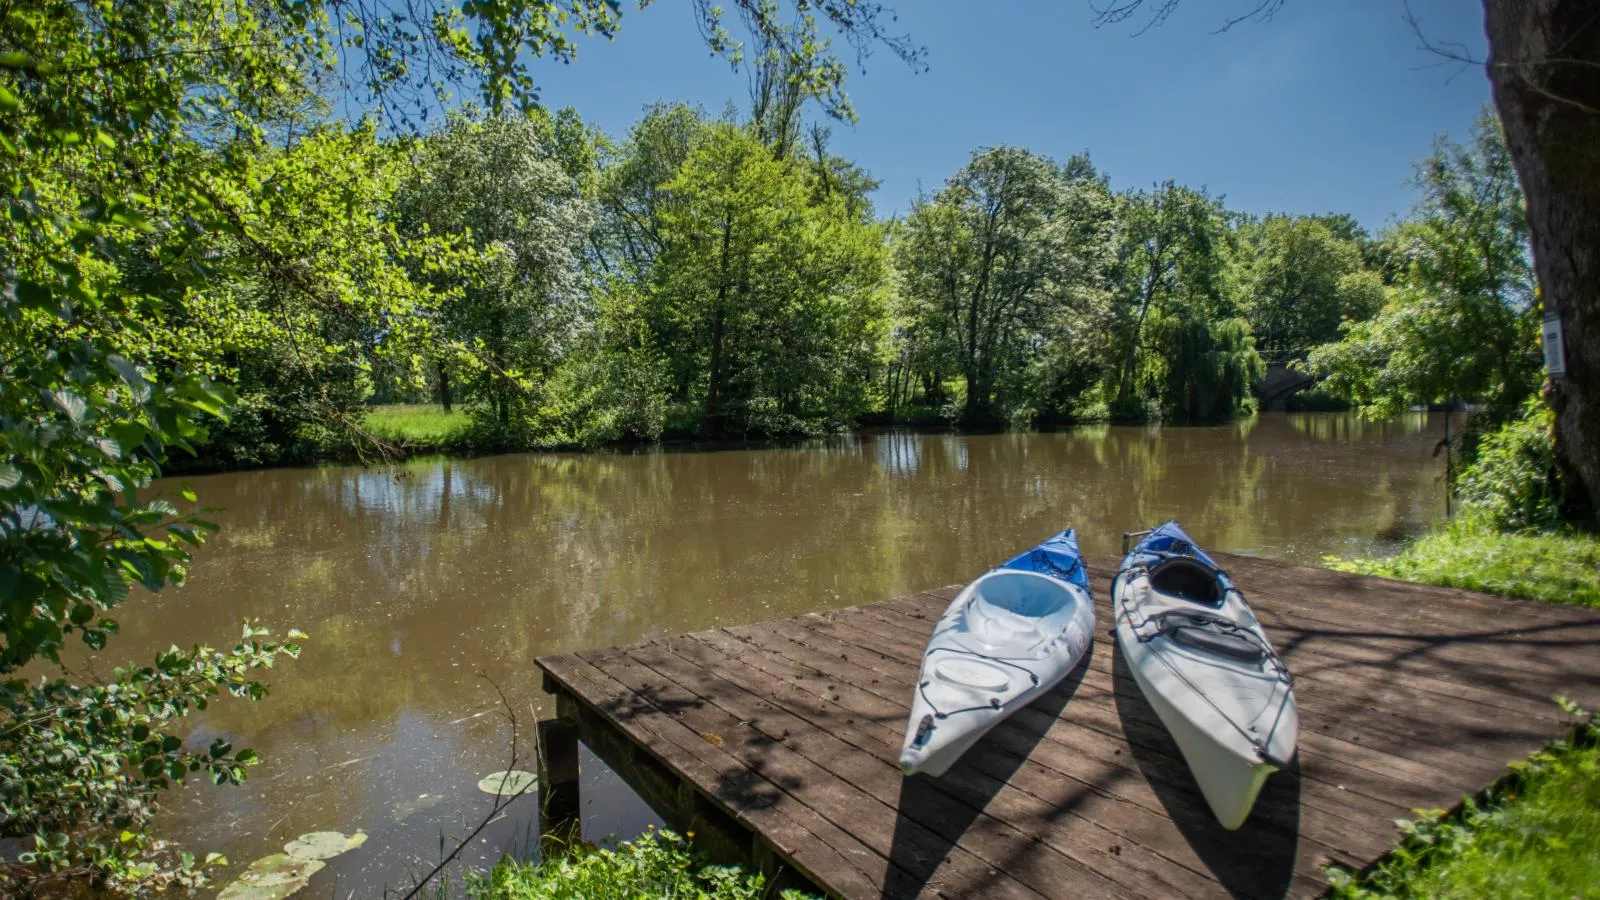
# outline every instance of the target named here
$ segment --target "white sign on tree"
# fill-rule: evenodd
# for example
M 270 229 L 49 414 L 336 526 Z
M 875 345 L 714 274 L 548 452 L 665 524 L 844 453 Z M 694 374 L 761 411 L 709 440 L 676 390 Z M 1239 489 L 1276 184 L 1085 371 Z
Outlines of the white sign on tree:
M 1545 366 L 1549 375 L 1556 377 L 1565 376 L 1565 362 L 1561 323 L 1558 315 L 1553 313 L 1544 317 L 1542 327 L 1542 340 Z

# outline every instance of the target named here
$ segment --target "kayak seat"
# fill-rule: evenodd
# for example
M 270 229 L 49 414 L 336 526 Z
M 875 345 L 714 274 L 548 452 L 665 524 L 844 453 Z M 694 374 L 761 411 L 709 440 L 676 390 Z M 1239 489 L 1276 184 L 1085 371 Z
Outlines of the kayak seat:
M 1221 633 L 1204 628 L 1178 627 L 1166 632 L 1174 642 L 1196 649 L 1245 662 L 1258 662 L 1266 657 L 1266 651 L 1254 642 L 1235 634 Z
M 1201 562 L 1185 556 L 1177 556 L 1163 559 L 1151 565 L 1148 571 L 1149 583 L 1160 593 L 1215 608 L 1221 606 L 1225 598 L 1215 572 Z

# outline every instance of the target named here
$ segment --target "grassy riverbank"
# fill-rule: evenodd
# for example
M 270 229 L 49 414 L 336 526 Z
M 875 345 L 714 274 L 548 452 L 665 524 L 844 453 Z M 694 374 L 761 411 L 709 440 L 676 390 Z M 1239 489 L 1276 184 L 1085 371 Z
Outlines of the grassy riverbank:
M 374 436 L 414 451 L 445 451 L 464 434 L 471 424 L 471 417 L 458 407 L 449 412 L 434 404 L 387 404 L 367 408 L 363 426 Z
M 1591 721 L 1570 741 L 1559 741 L 1524 762 L 1514 764 L 1510 776 L 1478 800 L 1469 799 L 1455 812 L 1426 811 L 1406 826 L 1408 837 L 1379 864 L 1361 876 L 1334 870 L 1335 897 L 1471 898 L 1488 897 L 1564 898 L 1590 896 L 1600 882 L 1600 728 Z M 1600 536 L 1577 532 L 1512 532 L 1496 530 L 1480 518 L 1468 517 L 1424 535 L 1399 554 L 1382 559 L 1328 560 L 1337 569 L 1553 603 L 1600 607 Z
M 1496 530 L 1474 518 L 1455 521 L 1422 536 L 1400 553 L 1386 558 L 1346 560 L 1328 559 L 1328 566 L 1341 570 L 1553 603 L 1600 607 L 1600 536 L 1578 532 L 1515 533 Z
M 762 876 L 738 868 L 708 865 L 697 856 L 685 839 L 669 831 L 653 832 L 613 849 L 582 849 L 535 864 L 505 859 L 484 879 L 468 886 L 473 900 L 639 900 L 643 898 L 694 898 L 698 900 L 763 900 L 774 895 L 789 900 L 801 900 L 808 895 L 786 890 L 775 894 Z

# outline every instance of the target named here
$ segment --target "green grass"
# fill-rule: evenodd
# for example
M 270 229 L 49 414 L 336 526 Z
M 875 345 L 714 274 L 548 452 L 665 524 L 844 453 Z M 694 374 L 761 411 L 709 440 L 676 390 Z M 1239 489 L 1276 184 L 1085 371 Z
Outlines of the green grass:
M 1600 607 L 1600 536 L 1578 533 L 1544 533 L 1528 534 L 1500 532 L 1470 520 L 1461 520 L 1427 533 L 1394 557 L 1350 560 L 1327 559 L 1330 568 L 1560 604 Z
M 470 417 L 458 407 L 448 414 L 441 407 L 431 404 L 388 404 L 368 407 L 364 423 L 366 428 L 377 437 L 414 446 L 440 447 L 464 431 L 470 425 Z
M 539 863 L 520 862 L 507 857 L 488 876 L 469 882 L 467 894 L 475 900 L 644 900 L 648 898 L 680 898 L 684 900 L 757 900 L 778 895 L 761 876 L 733 867 L 705 865 L 693 852 L 685 839 L 669 831 L 651 831 L 641 838 L 612 849 L 582 848 Z M 804 896 L 786 890 L 780 895 L 788 900 Z
M 1433 810 L 1414 822 L 1402 822 L 1409 836 L 1377 866 L 1362 875 L 1332 870 L 1333 896 L 1353 900 L 1378 897 L 1423 898 L 1571 898 L 1600 896 L 1600 729 L 1590 722 L 1573 741 L 1561 741 L 1513 768 L 1513 774 L 1490 792 L 1483 802 L 1469 801 L 1452 815 Z

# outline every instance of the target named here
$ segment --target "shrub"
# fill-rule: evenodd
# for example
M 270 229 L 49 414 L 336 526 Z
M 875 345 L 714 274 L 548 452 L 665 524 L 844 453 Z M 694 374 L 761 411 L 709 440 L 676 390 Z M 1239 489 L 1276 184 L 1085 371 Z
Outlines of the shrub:
M 1456 481 L 1455 490 L 1462 503 L 1497 529 L 1521 531 L 1548 529 L 1559 524 L 1562 487 L 1553 448 L 1554 415 L 1541 401 L 1532 398 L 1525 404 L 1522 416 L 1484 436 L 1476 449 L 1475 456 L 1461 472 Z
M 583 848 L 534 864 L 506 858 L 486 877 L 469 884 L 468 894 L 479 900 L 637 900 L 641 898 L 694 898 L 698 900 L 761 900 L 772 893 L 764 876 L 733 867 L 708 865 L 694 853 L 686 840 L 670 831 L 650 832 L 640 839 L 622 844 L 616 850 Z M 799 900 L 805 895 L 783 890 L 784 900 Z

